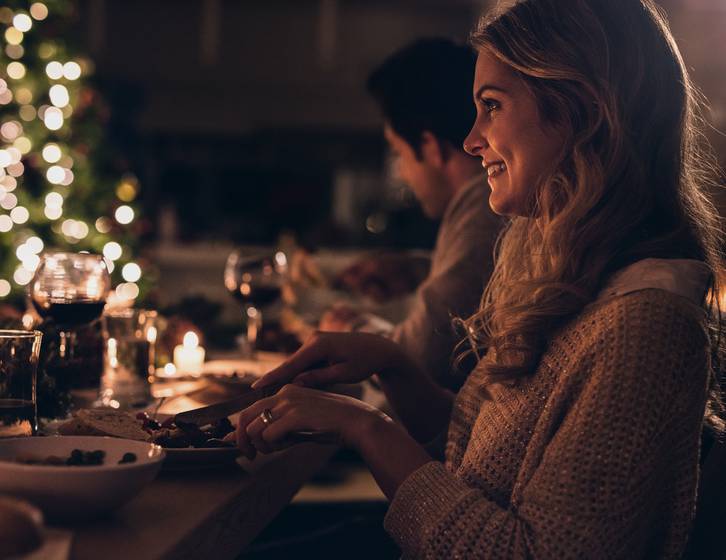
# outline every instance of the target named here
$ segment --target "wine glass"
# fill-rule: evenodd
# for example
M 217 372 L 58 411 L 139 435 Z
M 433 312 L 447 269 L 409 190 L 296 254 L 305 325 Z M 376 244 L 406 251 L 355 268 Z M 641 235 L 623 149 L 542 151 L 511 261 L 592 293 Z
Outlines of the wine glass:
M 48 252 L 43 254 L 30 286 L 30 299 L 40 317 L 50 319 L 58 326 L 60 337 L 59 356 L 63 361 L 72 358 L 75 333 L 75 329 L 96 319 L 101 316 L 110 288 L 111 280 L 104 256 L 87 253 Z
M 239 249 L 232 252 L 227 259 L 224 274 L 224 283 L 226 288 L 242 305 L 247 326 L 247 340 L 250 352 L 254 354 L 257 344 L 258 335 L 262 327 L 262 308 L 274 303 L 281 295 L 282 288 L 287 270 L 287 259 L 285 254 L 279 251 L 272 255 L 264 253 Z

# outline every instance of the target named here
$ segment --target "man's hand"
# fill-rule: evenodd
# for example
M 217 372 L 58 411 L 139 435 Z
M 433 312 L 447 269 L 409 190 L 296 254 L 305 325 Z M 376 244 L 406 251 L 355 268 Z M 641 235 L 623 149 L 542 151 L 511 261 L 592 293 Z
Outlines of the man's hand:
M 319 322 L 319 330 L 331 332 L 349 332 L 354 330 L 356 324 L 361 318 L 361 313 L 355 309 L 343 303 L 339 303 L 334 305 L 324 313 Z
M 358 261 L 339 274 L 335 281 L 336 287 L 362 294 L 380 302 L 403 296 L 414 291 L 427 275 L 429 266 L 428 260 L 424 258 L 390 253 L 367 257 Z

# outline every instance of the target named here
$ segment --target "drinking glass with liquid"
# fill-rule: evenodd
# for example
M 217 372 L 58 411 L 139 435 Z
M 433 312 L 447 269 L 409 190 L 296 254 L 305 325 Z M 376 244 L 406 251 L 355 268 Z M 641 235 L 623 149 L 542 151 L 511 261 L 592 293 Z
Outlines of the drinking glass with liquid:
M 155 344 L 157 337 L 157 312 L 153 310 L 128 308 L 111 311 L 104 314 L 103 318 L 105 347 L 104 352 L 104 368 L 101 384 L 100 405 L 118 408 L 135 408 L 146 404 L 152 399 L 151 388 L 155 371 Z
M 60 329 L 61 338 L 60 353 L 62 358 L 71 358 L 73 351 L 73 334 L 75 329 L 99 318 L 105 305 L 111 282 L 106 262 L 102 255 L 86 253 L 48 252 L 42 254 L 30 287 L 31 302 L 40 316 L 45 319 L 51 319 Z
M 241 304 L 247 328 L 247 338 L 248 348 L 253 354 L 257 346 L 259 334 L 262 328 L 263 320 L 263 309 L 274 303 L 281 297 L 282 289 L 287 274 L 288 266 L 286 255 L 279 251 L 273 254 L 251 250 L 239 249 L 232 252 L 227 259 L 224 272 L 224 285 L 231 295 Z
M 0 330 L 0 438 L 11 437 L 30 436 L 35 434 L 38 428 L 36 398 L 37 368 L 42 336 L 41 331 Z
M 46 322 L 56 326 L 59 335 L 57 355 L 49 369 L 59 387 L 65 390 L 88 390 L 98 392 L 101 371 L 99 367 L 90 367 L 88 358 L 79 346 L 77 332 L 93 323 L 101 316 L 110 288 L 111 281 L 106 262 L 101 254 L 58 252 L 51 251 L 43 253 L 29 288 L 30 301 L 37 312 Z M 97 360 L 92 361 L 100 366 L 100 352 Z

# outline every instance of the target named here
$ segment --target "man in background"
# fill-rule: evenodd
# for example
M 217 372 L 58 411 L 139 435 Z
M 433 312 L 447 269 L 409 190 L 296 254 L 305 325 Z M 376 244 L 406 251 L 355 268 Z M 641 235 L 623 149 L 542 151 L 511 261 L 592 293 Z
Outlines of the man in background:
M 397 176 L 411 188 L 427 217 L 441 220 L 427 275 L 418 288 L 413 305 L 405 320 L 394 326 L 344 306 L 335 307 L 322 316 L 320 330 L 359 330 L 386 334 L 403 346 L 422 368 L 442 385 L 456 390 L 464 380 L 451 374 L 451 360 L 454 348 L 464 335 L 452 326 L 453 318 L 470 316 L 478 307 L 484 286 L 493 269 L 493 249 L 502 223 L 489 207 L 489 189 L 480 162 L 464 152 L 462 145 L 475 119 L 475 108 L 471 97 L 476 54 L 471 49 L 446 39 L 421 39 L 393 54 L 369 77 L 368 88 L 384 115 L 384 135 L 396 162 Z M 349 289 L 380 299 L 402 295 L 417 264 L 386 255 L 356 263 L 340 275 L 339 282 Z

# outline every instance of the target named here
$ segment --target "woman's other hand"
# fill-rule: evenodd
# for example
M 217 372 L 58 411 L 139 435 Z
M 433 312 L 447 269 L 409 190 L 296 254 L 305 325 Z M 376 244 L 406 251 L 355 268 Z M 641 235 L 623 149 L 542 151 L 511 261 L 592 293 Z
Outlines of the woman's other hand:
M 397 369 L 416 368 L 399 345 L 389 339 L 376 335 L 364 333 L 335 333 L 319 332 L 314 335 L 294 354 L 284 363 L 264 376 L 252 385 L 256 389 L 273 384 L 294 383 L 298 385 L 310 387 L 319 387 L 336 383 L 358 383 L 375 374 L 382 376 Z

